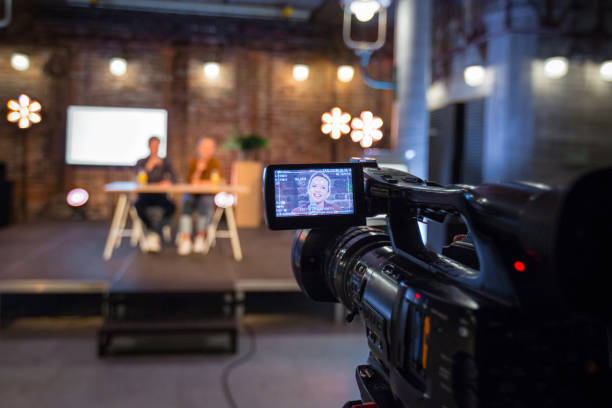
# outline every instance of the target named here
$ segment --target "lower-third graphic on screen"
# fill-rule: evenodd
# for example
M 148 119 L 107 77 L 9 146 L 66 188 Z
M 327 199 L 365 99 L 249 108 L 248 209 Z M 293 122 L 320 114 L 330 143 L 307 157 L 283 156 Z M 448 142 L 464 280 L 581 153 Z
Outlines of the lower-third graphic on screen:
M 328 168 L 326 169 L 289 170 L 275 170 L 274 175 L 276 202 L 276 217 L 283 217 L 325 215 L 345 215 L 354 213 L 351 168 Z

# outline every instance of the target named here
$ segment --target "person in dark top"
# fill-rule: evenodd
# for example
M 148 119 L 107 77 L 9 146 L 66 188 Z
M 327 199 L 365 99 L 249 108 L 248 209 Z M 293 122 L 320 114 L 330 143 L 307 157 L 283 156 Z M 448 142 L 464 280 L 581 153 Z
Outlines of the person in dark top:
M 297 207 L 292 211 L 294 215 L 316 215 L 333 214 L 339 211 L 341 209 L 334 204 L 326 201 L 329 197 L 331 193 L 331 178 L 326 174 L 318 172 L 310 177 L 307 187 L 309 202 L 308 207 Z
M 175 204 L 167 198 L 167 194 L 158 194 L 140 193 L 134 207 L 145 225 L 147 232 L 145 240 L 146 244 L 145 249 L 152 252 L 158 252 L 161 248 L 161 234 L 163 226 L 167 224 L 175 209 Z M 149 145 L 150 155 L 138 161 L 135 167 L 137 173 L 146 172 L 148 184 L 170 185 L 176 181 L 176 175 L 168 158 L 160 158 L 158 155 L 160 140 L 156 135 L 149 139 Z M 153 222 L 148 211 L 152 207 L 161 207 L 163 211 L 161 219 L 157 222 Z
M 179 239 L 177 252 L 181 255 L 187 255 L 192 251 L 196 253 L 201 253 L 205 251 L 205 240 L 207 228 L 215 208 L 213 195 L 197 194 L 185 194 L 183 200 L 182 214 L 179 220 Z M 218 182 L 222 177 L 221 167 L 218 161 L 213 157 L 215 152 L 216 144 L 214 140 L 210 138 L 202 138 L 198 144 L 197 157 L 190 160 L 188 167 L 188 182 L 191 184 L 198 184 L 208 182 Z M 192 228 L 193 221 L 192 217 L 195 212 L 197 214 L 196 231 L 195 239 L 192 244 Z

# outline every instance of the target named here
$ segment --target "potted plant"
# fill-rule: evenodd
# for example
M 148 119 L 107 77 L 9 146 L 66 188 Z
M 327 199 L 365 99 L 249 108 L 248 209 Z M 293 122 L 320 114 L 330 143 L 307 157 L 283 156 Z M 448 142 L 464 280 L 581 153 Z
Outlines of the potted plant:
M 267 139 L 254 132 L 249 133 L 245 135 L 241 134 L 238 129 L 236 129 L 233 136 L 225 143 L 224 147 L 228 150 L 239 150 L 239 160 L 253 160 L 256 152 L 260 149 L 267 148 L 269 144 Z
M 268 140 L 254 132 L 243 134 L 235 127 L 234 133 L 230 139 L 225 143 L 224 148 L 228 150 L 236 150 L 239 152 L 237 161 L 232 164 L 232 183 L 245 186 L 249 188 L 249 192 L 238 194 L 238 199 L 236 207 L 236 222 L 239 227 L 258 227 L 261 222 L 262 211 L 261 192 L 261 185 L 263 162 L 256 160 L 256 152 L 269 146 Z

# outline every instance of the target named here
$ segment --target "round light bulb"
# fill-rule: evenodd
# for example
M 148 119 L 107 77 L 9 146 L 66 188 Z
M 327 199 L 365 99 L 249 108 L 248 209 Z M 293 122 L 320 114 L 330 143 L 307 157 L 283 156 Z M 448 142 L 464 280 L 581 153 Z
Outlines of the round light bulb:
M 601 65 L 600 70 L 600 75 L 603 80 L 608 81 L 612 81 L 612 60 L 608 60 L 610 61 L 606 61 Z
M 215 62 L 209 62 L 205 63 L 203 68 L 205 77 L 209 79 L 217 79 L 220 73 L 220 67 L 219 63 Z
M 338 80 L 345 83 L 349 82 L 353 79 L 354 73 L 354 68 L 351 66 L 347 65 L 343 65 L 339 67 L 338 66 L 337 74 Z
M 467 85 L 471 87 L 475 87 L 479 86 L 483 84 L 485 79 L 485 70 L 483 66 L 479 65 L 474 65 L 476 66 L 471 66 L 467 67 L 464 71 L 464 79 Z
M 362 22 L 366 22 L 372 19 L 376 13 L 380 10 L 381 6 L 379 2 L 374 0 L 359 0 L 353 1 L 350 5 L 350 10 L 355 16 L 358 21 Z
M 24 54 L 17 53 L 13 53 L 11 57 L 11 65 L 13 69 L 20 71 L 24 71 L 28 69 L 30 65 L 30 61 L 28 56 Z
M 415 158 L 416 156 L 416 151 L 413 149 L 409 149 L 405 151 L 404 156 L 406 159 L 407 160 L 411 160 Z
M 308 78 L 309 74 L 309 68 L 307 65 L 301 64 L 295 64 L 293 68 L 293 76 L 295 80 L 300 82 L 304 81 Z
M 544 68 L 546 76 L 553 79 L 558 79 L 563 77 L 567 74 L 568 70 L 568 62 L 567 58 L 563 57 L 553 57 L 545 60 Z
M 117 76 L 123 76 L 127 71 L 127 62 L 125 59 L 121 58 L 111 58 L 109 68 L 112 75 Z

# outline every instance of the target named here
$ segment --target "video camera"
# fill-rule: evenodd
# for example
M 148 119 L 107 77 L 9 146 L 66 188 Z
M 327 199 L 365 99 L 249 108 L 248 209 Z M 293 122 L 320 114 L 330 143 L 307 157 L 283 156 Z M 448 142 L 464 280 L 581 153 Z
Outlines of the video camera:
M 362 400 L 348 402 L 345 407 L 585 407 L 612 407 L 610 368 L 612 364 L 610 322 L 612 298 L 604 284 L 612 233 L 612 168 L 584 175 L 566 191 L 532 183 L 509 183 L 441 186 L 398 170 L 379 168 L 375 161 L 354 160 L 347 164 L 269 165 L 264 171 L 265 218 L 270 229 L 297 229 L 291 253 L 292 270 L 302 290 L 315 301 L 341 302 L 349 311 L 348 320 L 359 314 L 364 325 L 370 352 L 367 364 L 357 367 L 356 376 Z M 464 221 L 468 236 L 450 243 L 438 254 L 423 243 L 418 223 L 443 222 L 451 218 Z M 384 215 L 382 225 L 375 225 L 378 215 Z

